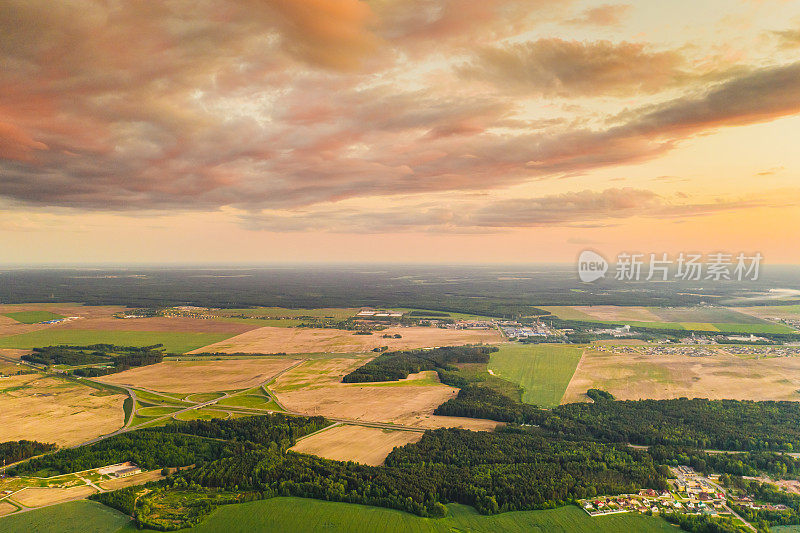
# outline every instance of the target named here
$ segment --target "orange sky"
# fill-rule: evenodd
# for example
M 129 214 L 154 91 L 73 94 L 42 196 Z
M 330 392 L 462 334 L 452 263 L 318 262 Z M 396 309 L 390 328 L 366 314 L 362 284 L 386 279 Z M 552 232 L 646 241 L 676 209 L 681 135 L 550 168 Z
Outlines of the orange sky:
M 242 262 L 302 261 L 509 262 L 570 261 L 586 246 L 603 252 L 760 251 L 770 263 L 800 263 L 800 183 L 800 151 L 796 148 L 800 123 L 800 3 L 777 0 L 718 0 L 610 3 L 575 0 L 286 0 L 150 3 L 130 2 L 11 0 L 0 14 L 0 240 L 7 263 L 74 262 Z

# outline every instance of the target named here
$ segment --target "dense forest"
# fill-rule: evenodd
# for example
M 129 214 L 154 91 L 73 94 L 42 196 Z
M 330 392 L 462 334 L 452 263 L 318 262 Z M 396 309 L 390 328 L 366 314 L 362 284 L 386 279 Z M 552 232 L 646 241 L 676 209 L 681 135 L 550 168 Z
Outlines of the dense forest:
M 74 375 L 84 377 L 95 377 L 125 371 L 131 368 L 155 364 L 162 362 L 164 357 L 161 344 L 143 347 L 129 346 L 118 346 L 107 344 L 95 344 L 87 346 L 66 346 L 62 345 L 34 348 L 31 354 L 23 355 L 22 359 L 28 362 L 47 366 L 56 365 L 78 366 L 89 365 L 103 365 L 94 367 L 77 368 L 72 371 Z
M 329 424 L 321 417 L 294 417 L 276 414 L 229 420 L 174 422 L 159 428 L 147 428 L 114 436 L 88 446 L 61 450 L 56 453 L 33 459 L 14 468 L 13 474 L 32 475 L 45 472 L 53 475 L 85 470 L 126 461 L 132 461 L 146 469 L 169 467 L 182 467 L 240 453 L 257 445 L 266 445 L 274 443 L 287 447 L 292 445 L 295 439 L 323 428 Z
M 22 460 L 54 450 L 56 446 L 55 444 L 24 440 L 14 441 L 0 442 L 0 466 L 8 465 Z
M 703 449 L 792 451 L 800 448 L 800 403 L 787 401 L 749 401 L 693 399 L 622 401 L 609 400 L 561 405 L 548 412 L 543 412 L 539 425 L 555 434 L 577 436 L 586 435 L 606 442 L 627 442 L 644 445 L 660 444 L 684 446 Z
M 479 418 L 522 424 L 541 420 L 540 409 L 535 406 L 516 401 L 501 393 L 490 388 L 471 384 L 467 384 L 460 389 L 458 395 L 437 407 L 433 413 L 437 415 Z
M 455 398 L 438 407 L 435 414 L 481 418 L 534 425 L 554 436 L 610 442 L 620 442 L 641 445 L 667 445 L 703 449 L 754 451 L 787 451 L 800 450 L 800 427 L 796 422 L 800 417 L 800 402 L 780 401 L 753 401 L 690 399 L 617 401 L 607 392 L 593 389 L 587 392 L 595 402 L 566 404 L 547 410 L 536 409 L 480 385 L 466 383 Z
M 348 383 L 393 381 L 406 378 L 409 374 L 429 370 L 446 369 L 457 363 L 488 363 L 490 354 L 499 350 L 492 346 L 468 346 L 461 346 L 401 351 L 383 353 L 376 358 L 343 377 L 342 382 Z
M 761 473 L 766 473 L 779 477 L 795 477 L 800 476 L 800 459 L 780 452 L 764 451 L 746 451 L 735 453 L 711 453 L 691 448 L 659 445 L 649 446 L 648 453 L 659 463 L 673 466 L 682 465 L 687 465 L 702 473 L 720 473 L 739 476 L 757 476 Z
M 758 298 L 774 287 L 799 288 L 797 269 L 772 265 L 763 269 L 759 280 L 742 283 L 732 282 L 710 286 L 702 281 L 659 284 L 606 279 L 593 284 L 581 284 L 573 270 L 562 265 L 497 266 L 393 265 L 284 265 L 253 268 L 244 267 L 216 268 L 151 267 L 110 269 L 0 269 L 0 301 L 7 303 L 44 302 L 82 302 L 92 305 L 123 305 L 135 308 L 169 307 L 179 305 L 232 308 L 255 306 L 275 306 L 297 308 L 388 306 L 504 317 L 537 314 L 534 306 L 557 305 L 640 305 L 643 300 L 654 306 L 696 305 L 711 299 L 724 304 L 729 298 L 750 296 L 749 305 L 759 305 Z M 780 304 L 799 303 L 795 297 Z M 761 303 L 775 304 L 765 298 Z
M 420 442 L 395 449 L 381 468 L 336 461 L 286 451 L 299 437 L 314 432 L 328 424 L 322 417 L 307 418 L 274 415 L 230 420 L 174 422 L 162 428 L 149 428 L 118 435 L 89 446 L 64 450 L 31 460 L 14 468 L 16 474 L 50 475 L 93 468 L 123 461 L 133 461 L 147 469 L 188 466 L 159 487 L 181 480 L 178 485 L 247 493 L 256 497 L 290 495 L 389 507 L 427 516 L 440 516 L 445 512 L 443 503 L 456 502 L 471 505 L 483 513 L 556 507 L 582 497 L 633 491 L 641 487 L 664 488 L 665 473 L 648 454 L 624 446 L 544 437 L 511 430 L 497 433 L 444 429 L 427 432 Z M 120 493 L 105 493 L 95 498 L 114 506 L 129 505 L 131 499 Z

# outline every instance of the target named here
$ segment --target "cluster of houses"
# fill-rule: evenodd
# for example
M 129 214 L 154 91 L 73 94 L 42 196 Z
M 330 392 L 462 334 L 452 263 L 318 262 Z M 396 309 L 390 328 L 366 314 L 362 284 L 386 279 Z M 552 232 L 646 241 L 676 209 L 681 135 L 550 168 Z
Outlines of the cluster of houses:
M 658 491 L 651 489 L 643 489 L 637 494 L 597 497 L 579 501 L 580 506 L 591 516 L 599 516 L 627 512 L 633 512 L 657 514 L 668 513 L 677 513 L 714 515 L 731 512 L 726 505 L 726 494 L 709 479 L 697 474 L 691 467 L 679 466 L 671 469 L 676 478 L 669 480 L 671 490 Z

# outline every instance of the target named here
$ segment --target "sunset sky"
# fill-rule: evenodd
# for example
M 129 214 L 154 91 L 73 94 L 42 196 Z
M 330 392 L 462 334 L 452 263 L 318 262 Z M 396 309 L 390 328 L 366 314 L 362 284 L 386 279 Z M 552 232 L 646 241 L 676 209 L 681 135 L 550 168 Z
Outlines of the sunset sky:
M 587 246 L 612 256 L 620 252 L 761 251 L 767 263 L 800 263 L 800 2 L 789 0 L 680 0 L 613 3 L 561 0 L 179 0 L 175 1 L 3 0 L 0 17 L 0 263 L 370 261 L 474 263 L 572 261 Z

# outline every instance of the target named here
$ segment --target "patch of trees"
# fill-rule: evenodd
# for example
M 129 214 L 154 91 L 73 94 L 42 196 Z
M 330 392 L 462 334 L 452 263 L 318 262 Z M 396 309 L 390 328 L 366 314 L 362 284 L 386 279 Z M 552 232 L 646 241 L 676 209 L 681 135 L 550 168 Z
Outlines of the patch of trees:
M 746 533 L 750 530 L 741 524 L 737 524 L 733 519 L 725 517 L 713 517 L 702 515 L 692 515 L 680 513 L 668 513 L 662 515 L 664 519 L 671 523 L 679 526 L 683 530 L 695 533 Z
M 0 465 L 7 465 L 13 463 L 51 451 L 56 449 L 56 445 L 51 443 L 43 443 L 36 441 L 21 440 L 15 441 L 0 442 Z
M 610 393 L 600 389 L 592 388 L 587 391 L 586 395 L 591 399 L 596 402 L 600 402 L 606 400 L 615 400 L 614 396 Z
M 373 382 L 392 381 L 406 378 L 409 374 L 427 370 L 446 369 L 456 363 L 487 363 L 491 353 L 497 352 L 499 348 L 488 346 L 469 346 L 445 347 L 426 350 L 422 349 L 414 350 L 389 352 L 382 354 L 376 358 L 343 377 L 342 382 L 347 383 Z
M 23 355 L 22 359 L 29 362 L 46 366 L 57 365 L 79 366 L 84 365 L 106 364 L 106 367 L 94 367 L 80 368 L 73 370 L 73 374 L 82 377 L 95 377 L 123 371 L 136 367 L 155 364 L 163 361 L 164 354 L 161 350 L 162 344 L 143 347 L 129 346 L 118 346 L 107 344 L 95 344 L 87 346 L 65 346 L 65 345 L 34 348 L 32 354 Z
M 458 395 L 437 407 L 433 414 L 447 416 L 454 416 L 487 419 L 521 424 L 535 422 L 541 418 L 540 409 L 535 406 L 516 401 L 501 393 L 490 388 L 466 383 L 459 391 Z M 454 380 L 450 385 L 457 386 L 458 380 Z

